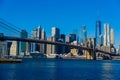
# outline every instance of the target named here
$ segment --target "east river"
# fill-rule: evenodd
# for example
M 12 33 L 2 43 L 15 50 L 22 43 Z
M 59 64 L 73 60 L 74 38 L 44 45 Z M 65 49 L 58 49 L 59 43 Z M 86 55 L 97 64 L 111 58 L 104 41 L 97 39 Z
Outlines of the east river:
M 23 61 L 22 63 L 12 64 L 0 64 L 0 80 L 120 80 L 120 61 L 104 60 L 79 60 L 73 59 L 75 60 L 69 59 L 23 59 Z

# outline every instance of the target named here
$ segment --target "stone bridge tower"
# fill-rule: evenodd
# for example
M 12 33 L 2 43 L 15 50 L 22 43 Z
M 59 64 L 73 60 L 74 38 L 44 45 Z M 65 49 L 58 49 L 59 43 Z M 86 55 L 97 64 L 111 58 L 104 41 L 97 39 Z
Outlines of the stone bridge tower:
M 86 41 L 86 47 L 88 48 L 92 48 L 92 50 L 83 50 L 83 55 L 86 56 L 86 59 L 91 60 L 96 60 L 95 48 L 96 44 L 95 46 L 96 41 L 95 38 L 87 38 Z

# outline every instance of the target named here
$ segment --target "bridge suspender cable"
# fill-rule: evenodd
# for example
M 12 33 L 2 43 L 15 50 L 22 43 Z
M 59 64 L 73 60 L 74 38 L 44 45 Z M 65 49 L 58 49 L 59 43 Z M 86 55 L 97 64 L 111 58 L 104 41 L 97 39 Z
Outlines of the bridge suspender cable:
M 21 30 L 24 30 L 20 28 L 15 26 L 15 25 L 12 24 L 5 20 L 1 18 L 0 19 L 0 23 L 1 27 L 11 31 L 16 33 L 19 34 L 20 34 Z M 29 33 L 28 34 L 30 35 L 27 35 L 31 37 L 31 34 Z

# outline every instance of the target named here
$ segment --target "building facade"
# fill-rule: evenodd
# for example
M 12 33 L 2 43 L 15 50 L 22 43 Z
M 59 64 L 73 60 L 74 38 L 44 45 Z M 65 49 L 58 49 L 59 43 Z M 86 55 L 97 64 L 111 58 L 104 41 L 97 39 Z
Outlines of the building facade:
M 98 46 L 103 46 L 103 35 L 101 35 L 103 34 L 99 35 Z
M 60 40 L 61 38 L 64 43 L 65 43 L 66 39 L 65 38 L 65 34 L 60 34 Z
M 104 24 L 104 46 L 110 46 L 110 24 Z
M 10 48 L 10 56 L 18 56 L 19 50 L 19 43 L 16 41 L 12 41 L 12 44 Z
M 38 28 L 33 30 L 32 33 L 32 39 L 39 40 L 41 40 L 42 35 L 42 31 L 41 28 L 42 30 L 41 26 L 38 26 Z M 41 52 L 41 43 L 31 43 L 31 52 L 37 52 L 35 51 Z
M 110 31 L 110 38 L 111 46 L 114 46 L 115 41 L 114 40 L 114 29 L 111 28 Z
M 102 45 L 99 43 L 100 39 L 99 41 L 100 38 L 98 37 L 101 37 L 101 22 L 102 21 L 98 20 L 96 22 L 96 30 L 95 35 L 96 41 L 96 45 L 99 45 L 97 44 Z
M 54 42 L 58 42 L 58 41 L 60 37 L 60 29 L 55 27 L 52 27 L 52 41 Z M 52 54 L 58 54 L 59 53 L 58 50 L 58 45 L 52 45 Z
M 40 43 L 40 52 L 42 53 L 46 53 L 46 44 Z M 43 28 L 41 35 L 41 40 L 46 40 L 46 33 L 44 29 Z
M 71 42 L 78 40 L 76 38 L 76 34 L 69 34 L 70 38 L 71 38 L 70 41 Z
M 65 46 L 61 46 L 60 44 L 60 46 L 58 45 L 57 55 L 58 54 L 64 54 L 65 52 Z M 65 43 L 63 39 L 59 39 L 58 42 L 63 43 Z
M 47 48 L 46 52 L 48 55 L 53 53 L 52 50 L 52 45 L 51 44 L 47 44 Z M 52 41 L 53 39 L 53 37 L 48 37 L 47 39 L 48 41 Z
M 36 36 L 36 37 L 39 41 L 41 39 L 41 35 L 42 31 L 40 24 L 37 29 Z
M 71 37 L 72 36 L 68 35 L 66 37 L 66 43 L 71 43 Z
M 60 29 L 55 27 L 52 27 L 52 37 L 55 37 L 55 41 L 57 41 L 59 39 L 60 35 Z
M 20 42 L 19 47 L 19 55 L 24 55 L 22 54 L 26 55 L 26 42 Z M 28 36 L 28 34 L 26 30 L 22 30 L 20 34 L 20 38 L 27 38 Z
M 0 57 L 3 57 L 8 56 L 7 43 L 8 42 L 0 41 Z
M 84 24 L 82 27 L 82 31 L 81 40 L 80 38 L 81 43 L 85 44 L 87 37 L 87 33 L 86 26 Z

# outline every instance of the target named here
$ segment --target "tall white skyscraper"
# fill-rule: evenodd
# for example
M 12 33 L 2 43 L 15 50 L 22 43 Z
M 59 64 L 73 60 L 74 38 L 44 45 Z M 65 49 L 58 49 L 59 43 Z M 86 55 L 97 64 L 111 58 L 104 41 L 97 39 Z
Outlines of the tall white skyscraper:
M 112 47 L 114 44 L 114 29 L 111 28 L 110 31 L 110 36 L 111 38 L 110 39 Z
M 107 44 L 107 24 L 104 24 L 104 46 L 108 45 Z
M 107 24 L 107 46 L 110 46 L 110 24 Z
M 104 24 L 104 46 L 110 46 L 110 24 Z
M 56 32 L 56 27 L 52 27 L 52 36 L 55 36 Z
M 55 37 L 56 40 L 55 41 L 60 37 L 60 29 L 55 27 L 52 27 L 52 37 Z

